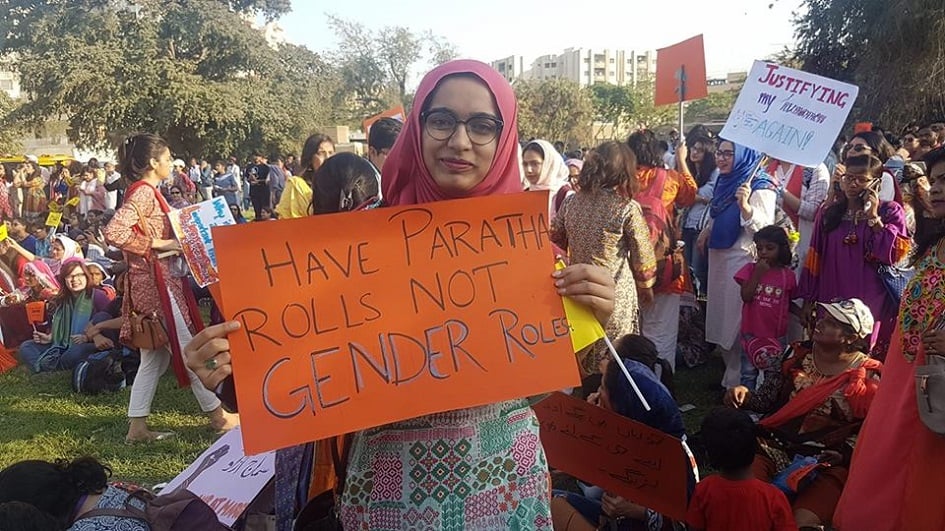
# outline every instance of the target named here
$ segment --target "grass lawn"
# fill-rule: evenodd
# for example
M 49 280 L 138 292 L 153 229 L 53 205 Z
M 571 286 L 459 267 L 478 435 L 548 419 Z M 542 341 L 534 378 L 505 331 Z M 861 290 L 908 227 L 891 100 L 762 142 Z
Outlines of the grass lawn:
M 127 430 L 126 411 L 130 389 L 92 397 L 74 394 L 69 387 L 70 372 L 30 375 L 24 367 L 18 367 L 0 377 L 0 468 L 24 459 L 55 459 L 91 455 L 109 464 L 114 472 L 114 479 L 132 482 L 149 487 L 172 479 L 215 440 L 216 436 L 208 427 L 206 417 L 201 414 L 191 391 L 177 388 L 172 370 L 163 377 L 155 398 L 150 422 L 152 429 L 177 432 L 177 438 L 149 444 L 127 445 L 123 441 Z M 709 389 L 720 380 L 722 367 L 720 359 L 712 357 L 708 364 L 694 369 L 678 368 L 675 382 L 679 404 L 693 404 L 697 408 L 683 414 L 689 434 L 697 433 L 703 415 L 718 403 L 719 394 Z
M 162 379 L 155 398 L 150 422 L 152 429 L 177 432 L 176 438 L 149 444 L 127 445 L 123 441 L 127 430 L 126 412 L 130 388 L 117 393 L 89 397 L 72 393 L 70 386 L 71 371 L 31 376 L 22 365 L 0 376 L 0 468 L 24 459 L 55 459 L 91 455 L 113 467 L 114 479 L 150 486 L 172 479 L 216 439 L 189 389 L 178 389 L 171 370 Z

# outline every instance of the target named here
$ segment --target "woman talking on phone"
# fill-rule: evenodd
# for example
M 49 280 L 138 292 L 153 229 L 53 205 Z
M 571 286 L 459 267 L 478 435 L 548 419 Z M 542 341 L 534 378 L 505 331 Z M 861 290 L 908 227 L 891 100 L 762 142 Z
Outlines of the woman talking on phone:
M 832 204 L 825 204 L 817 216 L 809 250 L 801 277 L 798 296 L 804 299 L 810 308 L 815 303 L 828 303 L 840 299 L 860 298 L 877 319 L 871 339 L 871 355 L 880 360 L 884 359 L 899 306 L 888 294 L 878 269 L 882 265 L 896 264 L 906 257 L 911 245 L 906 226 L 905 212 L 899 203 L 879 200 L 879 190 L 884 169 L 880 158 L 867 154 L 846 158 L 844 173 L 835 175 L 832 187 L 840 187 Z

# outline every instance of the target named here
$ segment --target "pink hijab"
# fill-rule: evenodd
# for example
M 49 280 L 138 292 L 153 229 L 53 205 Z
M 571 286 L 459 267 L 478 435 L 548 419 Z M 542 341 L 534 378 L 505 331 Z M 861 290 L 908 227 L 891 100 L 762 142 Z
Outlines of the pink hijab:
M 478 61 L 470 60 L 454 60 L 446 63 L 430 71 L 421 81 L 403 130 L 388 156 L 382 171 L 382 188 L 385 202 L 392 206 L 422 203 L 465 197 L 473 197 L 522 192 L 522 176 L 518 158 L 517 113 L 517 103 L 513 90 L 507 80 L 491 67 Z M 424 106 L 443 78 L 457 74 L 471 74 L 482 80 L 492 93 L 504 125 L 497 141 L 496 153 L 491 167 L 485 179 L 463 196 L 450 196 L 438 187 L 423 162 L 422 147 L 423 129 L 420 116 Z

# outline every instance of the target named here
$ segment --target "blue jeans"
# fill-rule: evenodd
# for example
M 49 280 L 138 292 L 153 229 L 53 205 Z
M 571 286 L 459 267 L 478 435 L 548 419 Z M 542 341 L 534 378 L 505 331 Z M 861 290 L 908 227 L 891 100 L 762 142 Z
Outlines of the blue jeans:
M 21 344 L 19 348 L 19 356 L 23 364 L 27 366 L 34 373 L 63 370 L 71 370 L 80 362 L 86 359 L 97 350 L 93 343 L 85 343 L 66 347 L 48 344 L 38 344 L 31 340 Z
M 707 255 L 697 248 L 697 242 L 700 231 L 694 228 L 684 228 L 682 232 L 682 238 L 685 243 L 684 252 L 684 257 L 691 271 L 696 295 L 699 296 L 705 296 L 707 287 L 708 265 Z
M 757 388 L 759 375 L 759 371 L 750 361 L 744 348 L 740 348 L 741 354 L 741 384 L 754 392 Z M 740 345 L 740 340 L 736 340 L 736 343 Z

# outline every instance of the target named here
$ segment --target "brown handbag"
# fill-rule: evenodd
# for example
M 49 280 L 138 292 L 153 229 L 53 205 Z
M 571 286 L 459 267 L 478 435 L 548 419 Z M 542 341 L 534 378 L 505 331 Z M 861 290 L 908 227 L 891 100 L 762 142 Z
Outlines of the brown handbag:
M 148 314 L 139 313 L 132 310 L 129 317 L 131 326 L 131 345 L 137 349 L 156 350 L 161 348 L 168 344 L 170 340 L 161 317 L 155 311 Z M 134 204 L 129 203 L 138 216 L 138 227 L 144 235 L 153 237 L 153 233 L 138 209 Z M 130 277 L 125 275 L 125 297 L 131 301 L 131 294 Z M 155 264 L 152 259 L 153 252 L 144 258 L 151 268 L 151 274 L 156 278 Z M 134 307 L 132 302 L 129 307 Z

